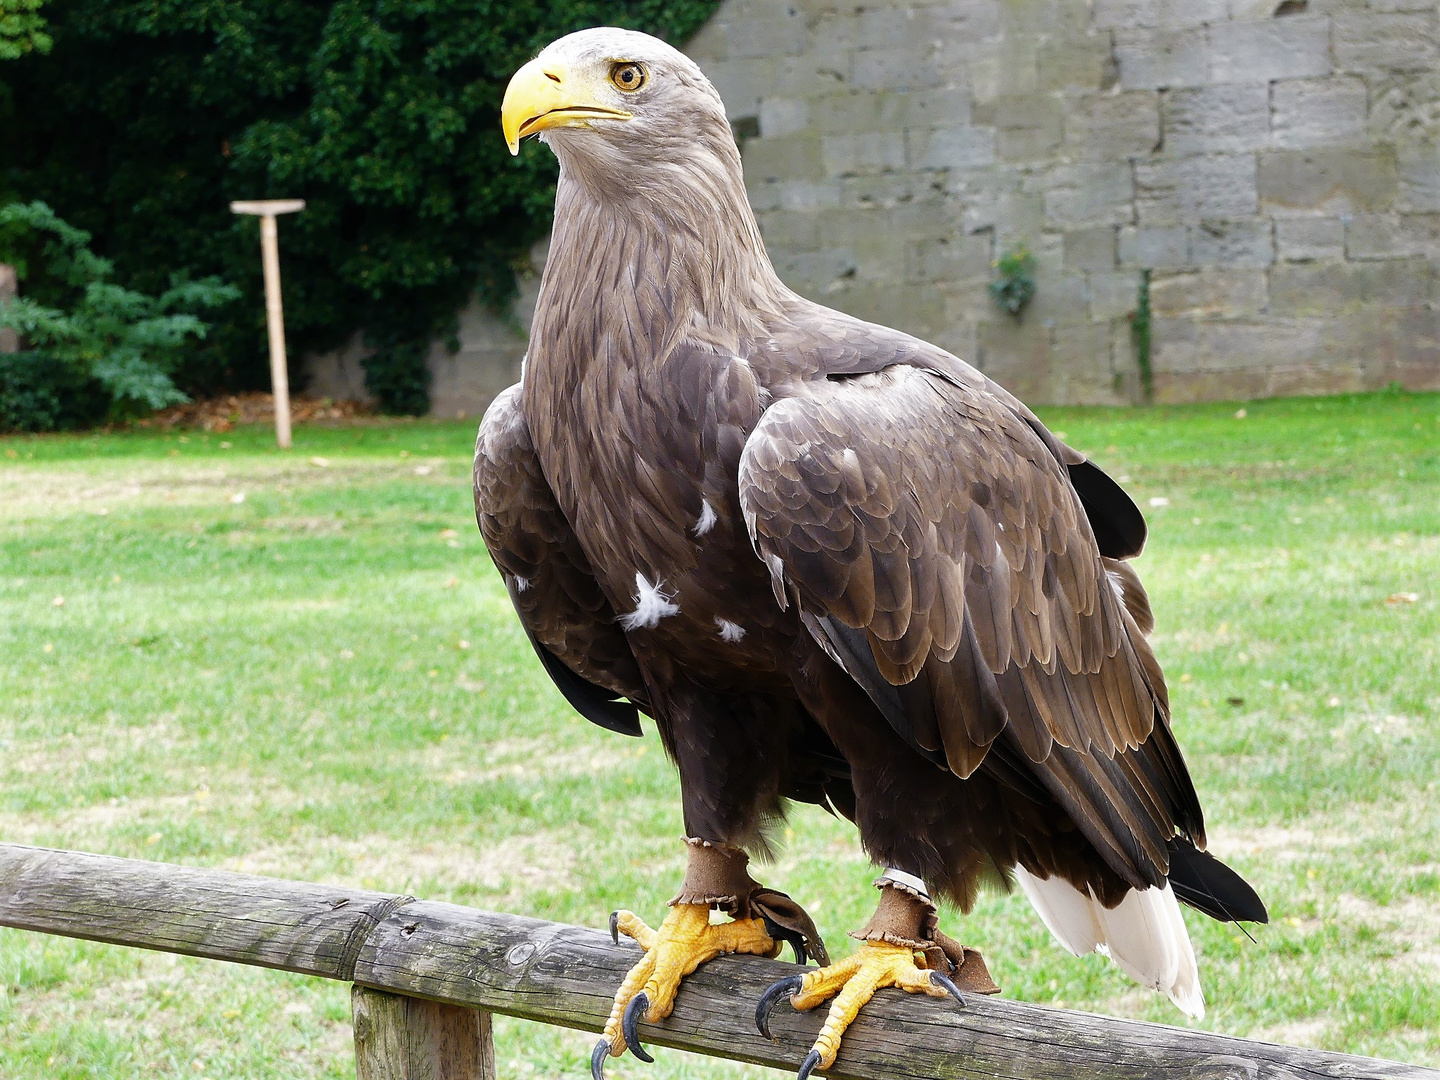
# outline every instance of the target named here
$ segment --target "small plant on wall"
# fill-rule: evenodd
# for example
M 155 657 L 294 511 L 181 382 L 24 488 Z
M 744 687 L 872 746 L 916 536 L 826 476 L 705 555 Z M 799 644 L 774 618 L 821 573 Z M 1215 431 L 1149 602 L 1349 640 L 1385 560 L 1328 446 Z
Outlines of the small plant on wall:
M 993 264 L 998 276 L 989 286 L 989 291 L 997 304 L 1018 319 L 1023 309 L 1036 292 L 1035 272 L 1037 264 L 1035 257 L 1023 246 L 1011 249 Z

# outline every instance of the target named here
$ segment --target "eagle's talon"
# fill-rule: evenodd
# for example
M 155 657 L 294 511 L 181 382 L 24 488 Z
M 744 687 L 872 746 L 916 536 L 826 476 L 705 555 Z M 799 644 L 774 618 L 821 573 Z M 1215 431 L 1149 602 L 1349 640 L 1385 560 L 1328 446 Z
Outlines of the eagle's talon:
M 957 1002 L 961 1007 L 965 1007 L 967 1003 L 955 983 L 947 976 L 937 971 L 931 970 L 929 974 L 931 982 L 945 989 Z
M 789 944 L 792 949 L 795 963 L 804 966 L 808 961 L 808 956 L 805 936 L 795 931 L 785 928 L 768 916 L 761 914 L 766 933 L 773 939 Z
M 591 1058 L 591 1072 L 592 1080 L 605 1080 L 604 1073 L 604 1062 L 611 1054 L 611 1044 L 608 1038 L 602 1037 L 597 1043 L 592 1051 Z
M 797 1074 L 797 1080 L 807 1080 L 821 1062 L 821 1055 L 819 1051 L 812 1049 L 803 1061 Z
M 775 1039 L 769 1029 L 769 1020 L 775 1004 L 781 996 L 791 996 L 801 988 L 804 977 L 796 975 L 787 977 L 773 983 L 766 989 L 757 1003 L 755 1014 L 755 1021 L 758 1031 L 767 1039 Z
M 608 924 L 613 943 L 619 945 L 619 929 L 618 925 L 619 917 L 619 910 L 613 910 L 609 917 Z
M 640 1017 L 650 1008 L 650 1002 L 646 993 L 642 991 L 634 996 L 627 1005 L 623 1016 L 621 1029 L 626 1044 L 637 1059 L 646 1063 L 653 1063 L 654 1059 L 644 1048 L 639 1039 L 638 1024 Z

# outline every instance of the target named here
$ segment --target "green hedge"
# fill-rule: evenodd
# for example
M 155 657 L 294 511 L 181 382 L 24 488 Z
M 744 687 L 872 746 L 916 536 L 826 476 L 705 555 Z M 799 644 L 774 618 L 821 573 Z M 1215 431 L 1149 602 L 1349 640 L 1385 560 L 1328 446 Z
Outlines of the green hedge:
M 93 235 L 96 252 L 113 261 L 119 284 L 156 295 L 174 280 L 218 276 L 241 287 L 243 296 L 216 315 L 215 331 L 174 370 L 175 382 L 191 395 L 266 386 L 264 321 L 256 220 L 228 214 L 229 199 L 301 196 L 308 210 L 280 220 L 287 332 L 294 352 L 335 347 L 360 328 L 379 351 L 367 365 L 368 383 L 390 410 L 419 413 L 428 406 L 424 346 L 433 336 L 453 337 L 455 312 L 476 289 L 497 307 L 514 295 L 514 264 L 548 228 L 554 180 L 552 155 L 533 145 L 511 160 L 499 134 L 498 107 L 510 73 L 550 40 L 577 28 L 610 23 L 642 29 L 680 44 L 715 8 L 715 0 L 558 0 L 554 3 L 471 0 L 144 0 L 52 0 L 42 8 L 54 48 L 0 64 L 0 201 L 44 199 L 62 217 Z

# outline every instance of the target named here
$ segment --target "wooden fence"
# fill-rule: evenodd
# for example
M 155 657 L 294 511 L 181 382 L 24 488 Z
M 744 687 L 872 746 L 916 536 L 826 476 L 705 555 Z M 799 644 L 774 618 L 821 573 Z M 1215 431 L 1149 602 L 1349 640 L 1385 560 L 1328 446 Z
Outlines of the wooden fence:
M 605 1023 L 614 990 L 639 953 L 633 942 L 616 944 L 602 931 L 382 893 L 51 849 L 0 843 L 0 926 L 274 968 L 351 983 L 359 1080 L 482 1080 L 496 1076 L 490 1013 L 599 1032 Z M 1016 1080 L 1123 1080 L 1164 1076 L 1212 1080 L 1301 1080 L 1306 1077 L 1440 1080 L 1440 1072 L 1392 1062 L 1290 1047 L 992 998 L 972 998 L 963 1010 L 948 1002 L 884 991 L 861 1012 L 828 1076 L 859 1080 L 994 1077 Z M 644 1042 L 794 1071 L 817 1035 L 824 1009 L 809 1014 L 778 1007 L 771 1022 L 775 1041 L 762 1038 L 753 1026 L 753 1005 L 767 985 L 795 969 L 779 961 L 729 956 L 709 963 L 685 980 L 670 1019 L 640 1028 Z

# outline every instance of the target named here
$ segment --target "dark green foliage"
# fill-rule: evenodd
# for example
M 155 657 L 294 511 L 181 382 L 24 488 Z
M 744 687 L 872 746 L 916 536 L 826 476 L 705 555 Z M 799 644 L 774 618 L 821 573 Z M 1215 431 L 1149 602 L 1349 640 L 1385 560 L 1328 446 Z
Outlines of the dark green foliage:
M 46 19 L 38 13 L 45 0 L 0 0 L 0 60 L 16 59 L 33 51 L 48 53 L 53 43 L 46 31 Z
M 230 216 L 226 203 L 235 198 L 302 197 L 309 208 L 280 222 L 287 336 L 294 352 L 335 347 L 360 328 L 379 351 L 366 365 L 371 386 L 394 411 L 424 411 L 426 341 L 448 329 L 457 309 L 475 289 L 497 307 L 514 295 L 513 262 L 548 228 L 555 168 L 549 151 L 530 145 L 512 160 L 499 134 L 498 108 L 509 74 L 553 38 L 584 26 L 618 23 L 681 42 L 712 12 L 716 0 L 562 0 L 552 3 L 467 0 L 52 0 L 45 8 L 55 43 L 49 56 L 30 55 L 0 68 L 0 191 L 44 200 L 92 234 L 125 285 L 154 293 L 179 271 L 195 279 L 216 273 L 245 292 L 201 349 L 191 350 L 175 377 L 192 394 L 268 385 L 257 229 L 254 219 Z
M 989 286 L 990 293 L 998 305 L 1017 318 L 1036 291 L 1035 273 L 1037 262 L 1033 255 L 1024 247 L 1018 247 L 1003 255 L 995 264 L 997 278 Z
M 112 264 L 89 250 L 90 235 L 59 219 L 45 203 L 0 206 L 0 260 L 14 265 L 26 294 L 0 305 L 0 327 L 16 331 L 30 348 L 8 357 L 0 377 L 0 430 L 50 430 L 86 422 L 97 414 L 121 418 L 187 400 L 170 377 L 187 343 L 205 338 L 208 326 L 195 312 L 218 309 L 238 298 L 238 290 L 211 278 L 190 283 L 177 275 L 163 293 L 153 297 L 112 283 Z

